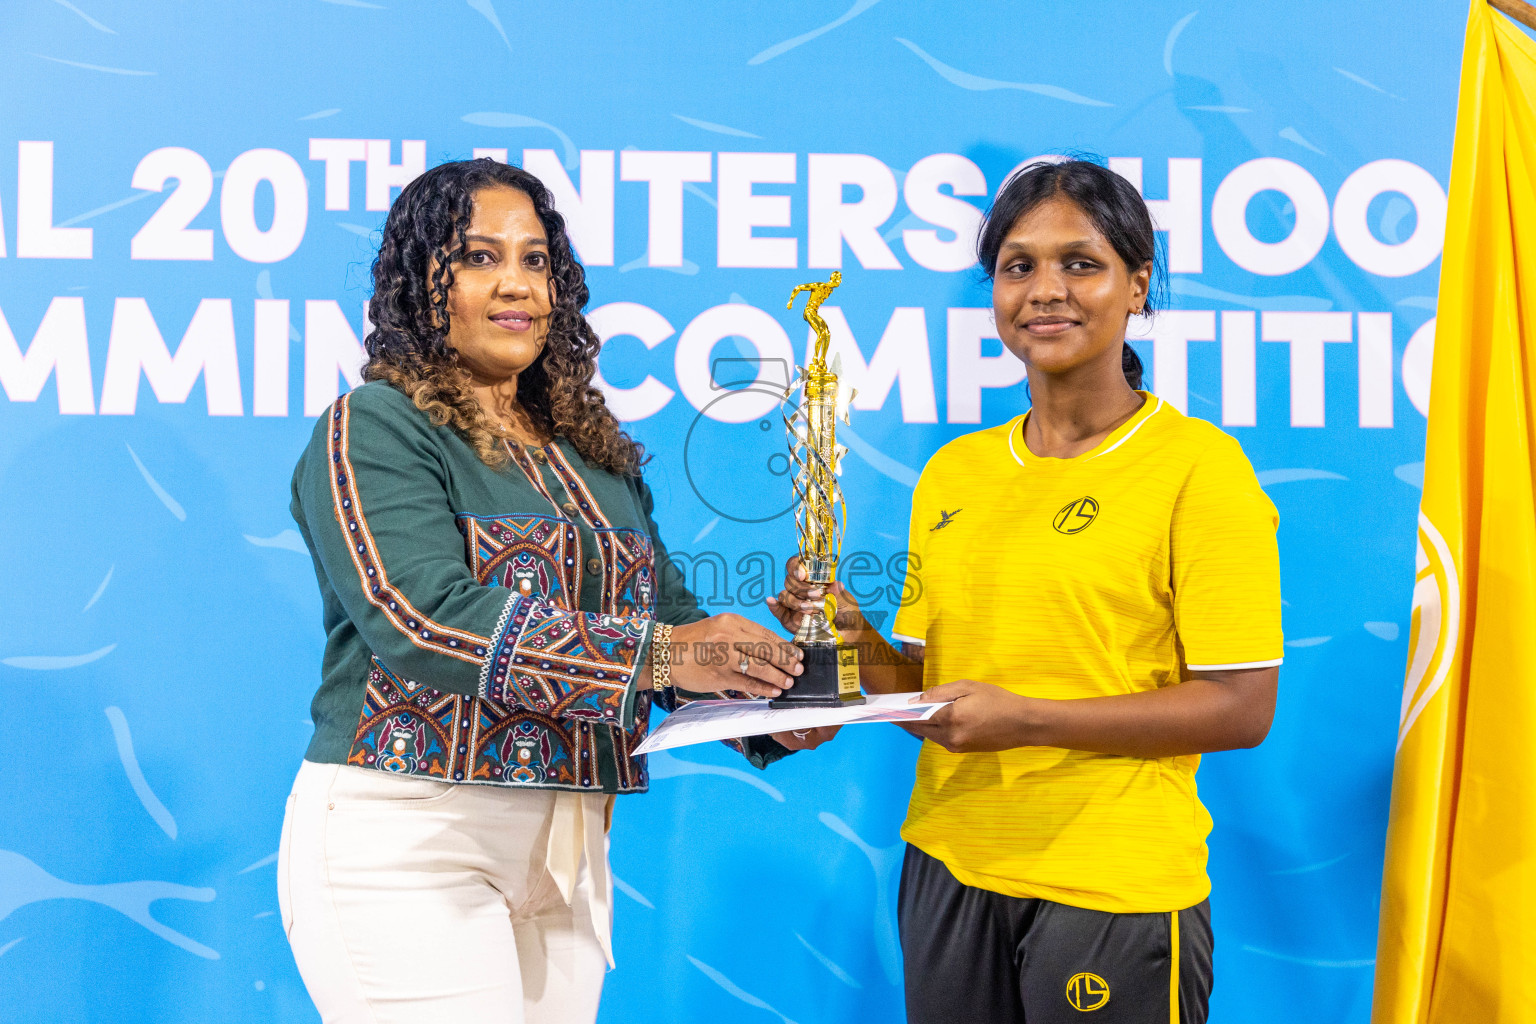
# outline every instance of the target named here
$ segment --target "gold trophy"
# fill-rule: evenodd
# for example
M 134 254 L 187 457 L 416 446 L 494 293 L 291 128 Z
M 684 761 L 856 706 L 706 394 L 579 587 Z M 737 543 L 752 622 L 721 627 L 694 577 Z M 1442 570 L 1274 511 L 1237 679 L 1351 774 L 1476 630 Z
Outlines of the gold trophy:
M 841 282 L 841 273 L 834 271 L 828 281 L 795 286 L 786 308 L 792 309 L 800 292 L 809 292 L 803 316 L 817 336 L 812 358 L 785 391 L 784 417 L 792 465 L 796 522 L 801 560 L 809 582 L 827 588 L 823 609 L 805 617 L 793 640 L 804 651 L 803 672 L 791 689 L 769 703 L 772 708 L 837 706 L 864 704 L 860 689 L 857 649 L 842 642 L 835 625 L 836 601 L 830 589 L 834 581 L 846 522 L 846 509 L 837 477 L 844 450 L 835 443 L 835 422 L 841 408 L 845 423 L 852 390 L 841 403 L 836 360 L 830 369 L 825 361 L 832 336 L 818 309 Z M 803 391 L 798 405 L 790 403 L 797 387 Z

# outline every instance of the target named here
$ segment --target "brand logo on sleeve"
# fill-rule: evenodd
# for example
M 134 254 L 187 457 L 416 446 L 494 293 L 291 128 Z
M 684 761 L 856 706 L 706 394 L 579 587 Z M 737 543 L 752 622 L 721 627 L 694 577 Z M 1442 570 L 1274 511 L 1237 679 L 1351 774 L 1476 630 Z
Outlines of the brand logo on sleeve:
M 1076 534 L 1087 528 L 1095 519 L 1099 512 L 1099 505 L 1094 498 L 1086 496 L 1075 500 L 1061 509 L 1053 519 L 1053 526 L 1058 532 L 1068 535 Z
M 934 525 L 930 528 L 930 532 L 939 530 L 950 524 L 955 516 L 957 516 L 964 509 L 958 509 L 953 512 L 948 512 L 940 510 L 941 519 Z
M 1110 991 L 1108 983 L 1098 975 L 1086 972 L 1073 975 L 1066 987 L 1067 999 L 1074 1009 L 1085 1012 L 1096 1010 L 1104 1006 L 1110 1000 Z

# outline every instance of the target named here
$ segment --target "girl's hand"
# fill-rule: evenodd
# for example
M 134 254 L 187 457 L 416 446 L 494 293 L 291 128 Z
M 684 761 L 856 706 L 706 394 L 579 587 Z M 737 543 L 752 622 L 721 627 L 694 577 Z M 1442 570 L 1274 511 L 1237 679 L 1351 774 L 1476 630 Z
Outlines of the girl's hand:
M 913 697 L 913 703 L 953 702 L 925 721 L 904 725 L 908 732 L 923 739 L 930 739 L 952 752 L 991 752 L 1038 744 L 1031 736 L 1035 715 L 1042 700 L 1019 695 L 998 686 L 969 680 L 956 680 L 933 688 Z
M 733 690 L 759 697 L 776 697 L 794 684 L 794 677 L 803 673 L 800 649 L 761 626 L 739 615 L 725 613 L 686 625 L 676 626 L 672 633 L 672 681 L 677 687 L 697 693 L 710 693 Z M 649 686 L 648 673 L 640 685 Z
M 827 591 L 823 585 L 807 583 L 800 556 L 791 556 L 786 564 L 784 586 L 778 595 L 767 599 L 768 606 L 784 627 L 792 633 L 798 630 L 806 616 L 823 609 Z M 834 624 L 839 631 L 844 633 L 864 631 L 868 628 L 857 601 L 840 583 L 834 582 L 830 588 L 836 602 L 836 613 Z
M 772 738 L 791 751 L 812 750 L 836 736 L 842 726 L 830 726 L 798 731 L 788 731 L 771 734 Z

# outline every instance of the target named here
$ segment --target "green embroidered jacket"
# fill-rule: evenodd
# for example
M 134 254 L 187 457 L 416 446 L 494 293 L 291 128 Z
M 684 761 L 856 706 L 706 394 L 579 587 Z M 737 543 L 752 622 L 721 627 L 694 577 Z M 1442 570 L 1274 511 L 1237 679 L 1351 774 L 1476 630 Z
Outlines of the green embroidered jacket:
M 652 515 L 653 499 L 644 482 L 589 465 L 562 439 L 538 450 L 509 445 L 514 462 L 501 472 L 487 467 L 452 428 L 437 427 L 398 390 L 375 381 L 342 396 L 320 421 L 294 473 L 292 512 L 313 559 L 323 601 L 326 642 L 321 684 L 311 707 L 315 730 L 305 758 L 468 783 L 622 793 L 646 790 L 649 782 L 643 758 L 630 753 L 646 733 L 653 692 L 635 687 L 655 622 L 683 625 L 706 617 L 661 543 Z M 786 752 L 767 736 L 732 743 L 760 768 Z

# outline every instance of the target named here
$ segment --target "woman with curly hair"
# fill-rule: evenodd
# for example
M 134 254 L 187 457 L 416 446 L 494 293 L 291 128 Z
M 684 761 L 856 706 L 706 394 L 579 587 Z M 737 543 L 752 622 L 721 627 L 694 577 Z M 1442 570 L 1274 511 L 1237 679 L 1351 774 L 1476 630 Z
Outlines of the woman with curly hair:
M 283 923 L 306 985 L 325 1022 L 593 1021 L 611 948 L 606 836 L 614 795 L 647 790 L 645 758 L 635 756 L 653 701 L 669 709 L 701 692 L 777 696 L 800 671 L 797 649 L 738 615 L 707 616 L 666 558 L 641 472 L 644 450 L 623 431 L 593 383 L 600 342 L 582 315 L 589 291 L 549 191 L 522 169 L 479 159 L 437 166 L 403 189 L 387 220 L 376 262 L 365 384 L 339 399 L 319 424 L 294 473 L 292 511 L 312 555 L 323 600 L 326 649 L 312 716 L 316 729 L 288 802 L 278 860 Z M 758 768 L 819 738 L 784 735 L 734 744 Z

